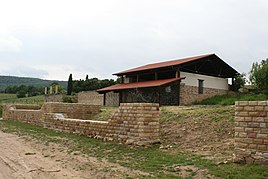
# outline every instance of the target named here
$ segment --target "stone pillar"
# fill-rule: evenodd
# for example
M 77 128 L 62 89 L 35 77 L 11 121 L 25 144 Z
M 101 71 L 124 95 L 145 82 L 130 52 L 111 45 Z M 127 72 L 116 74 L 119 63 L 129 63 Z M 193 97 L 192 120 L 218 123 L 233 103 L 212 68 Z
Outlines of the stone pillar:
M 54 94 L 53 93 L 53 88 L 54 87 L 50 86 L 50 95 Z
M 235 103 L 235 129 L 234 127 L 235 135 L 235 156 L 234 161 L 239 163 L 258 164 L 263 164 L 268 165 L 268 101 L 240 101 Z
M 58 94 L 58 85 L 56 85 L 55 90 L 55 94 Z
M 48 93 L 47 88 L 47 87 L 45 87 L 45 95 L 47 95 L 47 91 Z

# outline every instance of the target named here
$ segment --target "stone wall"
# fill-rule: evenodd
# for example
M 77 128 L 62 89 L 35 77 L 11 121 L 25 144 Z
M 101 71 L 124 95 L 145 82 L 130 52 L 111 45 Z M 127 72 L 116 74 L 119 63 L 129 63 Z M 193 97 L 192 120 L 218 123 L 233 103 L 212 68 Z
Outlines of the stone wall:
M 21 121 L 34 124 L 41 125 L 43 124 L 43 119 L 42 115 L 45 113 L 60 113 L 67 117 L 88 120 L 96 115 L 100 112 L 100 106 L 94 105 L 83 104 L 75 103 L 55 103 L 49 102 L 51 103 L 45 103 L 40 109 L 40 106 L 36 105 L 13 104 L 9 105 L 4 105 L 3 110 L 3 119 L 12 119 Z
M 46 113 L 61 113 L 65 116 L 69 118 L 82 119 L 87 120 L 100 113 L 100 106 L 98 105 L 94 105 L 79 103 L 45 103 L 42 108 L 43 112 Z
M 241 102 L 236 102 L 235 107 L 236 112 L 235 121 L 235 162 L 243 163 L 256 164 L 264 164 L 268 165 L 268 101 L 239 101 Z
M 53 95 L 45 95 L 45 102 L 63 102 L 63 95 L 61 94 L 57 94 Z
M 159 142 L 159 105 L 150 103 L 125 103 L 120 106 L 118 110 L 109 121 L 95 121 L 89 120 L 67 119 L 62 116 L 58 116 L 57 114 L 49 113 L 45 114 L 44 121 L 44 126 L 47 128 L 59 131 L 70 132 L 103 139 L 109 141 L 113 141 L 113 140 L 129 144 L 142 145 L 146 145 L 154 143 Z
M 128 144 L 141 145 L 145 145 L 159 142 L 159 127 L 160 129 L 159 121 L 160 117 L 159 110 L 159 104 L 149 103 L 129 103 L 121 104 L 117 112 L 113 115 L 111 119 L 107 121 L 82 120 L 83 114 L 92 114 L 98 110 L 99 112 L 99 106 L 94 106 L 86 104 L 75 104 L 53 103 L 45 103 L 42 108 L 38 110 L 22 109 L 16 109 L 16 105 L 4 105 L 3 118 L 6 119 L 17 120 L 38 125 L 54 130 L 67 132 L 99 138 L 110 141 L 117 141 Z M 81 119 L 74 119 L 71 117 L 76 117 L 76 113 L 80 114 Z M 81 111 L 86 110 L 90 112 L 80 112 L 79 108 Z
M 41 126 L 43 125 L 42 114 L 43 114 L 40 108 L 41 107 L 37 105 L 33 105 L 21 104 L 19 105 L 12 104 L 8 105 L 4 105 L 3 108 L 3 119 L 9 119 L 16 120 Z
M 218 95 L 222 95 L 228 93 L 228 91 L 226 90 L 219 89 L 207 88 L 203 88 L 203 94 L 199 94 L 198 91 L 198 87 L 192 86 L 188 86 L 182 83 L 181 82 L 180 89 L 180 105 L 189 105 L 195 102 L 203 100 L 207 98 L 212 97 Z
M 95 105 L 103 105 L 104 99 L 104 95 L 102 94 L 100 94 L 94 91 L 88 91 L 84 92 L 79 92 L 78 95 L 78 103 L 83 103 Z M 118 93 L 110 92 L 108 93 L 106 93 L 106 100 L 105 105 L 108 106 L 119 106 L 119 95 Z
M 95 105 L 103 105 L 103 94 L 100 94 L 94 91 L 82 91 L 84 92 L 79 92 L 77 96 L 78 96 L 78 103 L 83 103 Z

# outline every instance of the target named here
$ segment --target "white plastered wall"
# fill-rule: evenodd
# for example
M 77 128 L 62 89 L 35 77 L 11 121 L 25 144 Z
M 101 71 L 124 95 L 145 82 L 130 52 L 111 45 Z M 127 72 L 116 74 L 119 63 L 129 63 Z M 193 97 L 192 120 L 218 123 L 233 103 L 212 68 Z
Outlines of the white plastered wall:
M 204 75 L 197 74 L 184 72 L 180 72 L 180 77 L 186 77 L 185 79 L 180 82 L 182 83 L 186 83 L 184 84 L 190 86 L 194 86 L 198 87 L 198 80 L 204 80 L 204 88 L 209 88 L 218 89 L 227 90 L 229 89 L 228 84 L 228 79 L 216 77 Z

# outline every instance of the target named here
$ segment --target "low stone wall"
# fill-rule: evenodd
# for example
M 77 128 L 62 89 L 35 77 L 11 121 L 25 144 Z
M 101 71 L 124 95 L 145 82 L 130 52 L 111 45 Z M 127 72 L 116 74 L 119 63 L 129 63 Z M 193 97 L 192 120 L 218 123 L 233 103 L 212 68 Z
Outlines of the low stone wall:
M 100 94 L 94 91 L 82 91 L 84 92 L 80 92 L 77 94 L 78 98 L 78 103 L 83 103 L 95 105 L 103 105 L 103 94 Z
M 42 114 L 43 114 L 40 108 L 40 106 L 36 105 L 19 104 L 19 105 L 12 104 L 10 105 L 4 105 L 3 108 L 3 119 L 10 120 L 16 120 L 41 126 L 43 125 Z
M 77 96 L 78 96 L 78 103 L 83 103 L 95 105 L 104 105 L 104 95 L 102 94 L 100 94 L 94 91 L 86 91 L 82 92 L 79 92 Z M 110 92 L 108 93 L 106 93 L 106 98 L 105 105 L 108 106 L 119 106 L 119 95 L 118 93 Z
M 47 128 L 60 131 L 69 132 L 100 138 L 111 141 L 113 140 L 123 142 L 128 144 L 143 145 L 147 145 L 153 143 L 159 142 L 159 104 L 137 103 L 125 103 L 120 106 L 118 110 L 113 116 L 111 120 L 107 121 L 100 121 L 69 119 L 67 119 L 60 115 L 56 114 L 49 113 L 45 115 L 44 120 L 44 126 Z
M 57 94 L 53 95 L 45 95 L 45 102 L 63 102 L 63 95 L 61 94 Z
M 3 119 L 10 119 L 17 120 L 25 122 L 39 125 L 43 125 L 43 116 L 41 116 L 45 113 L 60 113 L 67 117 L 88 120 L 96 115 L 100 112 L 100 106 L 83 104 L 75 103 L 53 103 L 49 102 L 51 103 L 45 103 L 40 109 L 40 106 L 36 105 L 13 104 L 9 105 L 4 105 L 3 110 Z
M 203 100 L 207 98 L 213 97 L 213 96 L 226 94 L 229 92 L 226 90 L 217 89 L 209 88 L 204 88 L 203 90 L 203 94 L 199 94 L 198 91 L 198 87 L 192 86 L 188 86 L 184 84 L 181 84 L 180 87 L 180 105 L 189 105 L 195 102 Z
M 256 164 L 264 164 L 268 165 L 268 101 L 242 101 L 240 102 L 236 102 L 235 107 L 236 112 L 235 121 L 235 162 L 241 163 Z
M 78 109 L 91 111 L 91 115 L 98 108 L 88 107 L 92 105 L 80 104 L 49 103 L 45 103 L 41 109 L 41 110 L 16 109 L 10 105 L 4 105 L 3 118 L 8 119 L 18 120 L 34 124 L 40 125 L 53 130 L 75 133 L 92 137 L 101 138 L 108 141 L 117 141 L 128 144 L 141 145 L 146 145 L 159 142 L 159 127 L 160 129 L 159 121 L 160 117 L 159 110 L 159 104 L 147 103 L 129 103 L 121 104 L 117 112 L 113 115 L 111 119 L 107 121 L 97 121 L 89 120 L 73 119 L 69 116 L 75 116 L 77 112 L 81 114 Z M 71 115 L 67 112 L 71 112 L 74 114 Z
M 42 108 L 43 112 L 46 113 L 61 113 L 65 115 L 66 117 L 71 118 L 88 120 L 99 113 L 100 111 L 100 106 L 98 105 L 94 105 L 78 103 L 45 103 Z

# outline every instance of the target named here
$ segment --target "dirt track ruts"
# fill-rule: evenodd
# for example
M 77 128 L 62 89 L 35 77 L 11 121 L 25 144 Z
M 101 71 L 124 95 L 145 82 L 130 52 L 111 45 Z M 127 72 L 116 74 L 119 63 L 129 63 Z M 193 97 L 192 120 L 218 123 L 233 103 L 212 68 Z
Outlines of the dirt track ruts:
M 68 153 L 66 148 L 54 143 L 47 145 L 30 140 L 26 140 L 25 137 L 20 137 L 14 134 L 5 133 L 0 130 L 0 179 L 11 179 L 15 178 L 24 179 L 48 179 L 46 178 L 55 179 L 70 178 L 74 179 L 87 178 L 125 178 L 127 173 L 130 176 L 137 177 L 143 173 L 139 171 L 134 171 L 123 167 L 117 164 L 111 163 L 105 160 L 99 160 L 94 157 L 85 156 L 79 153 L 74 155 Z

